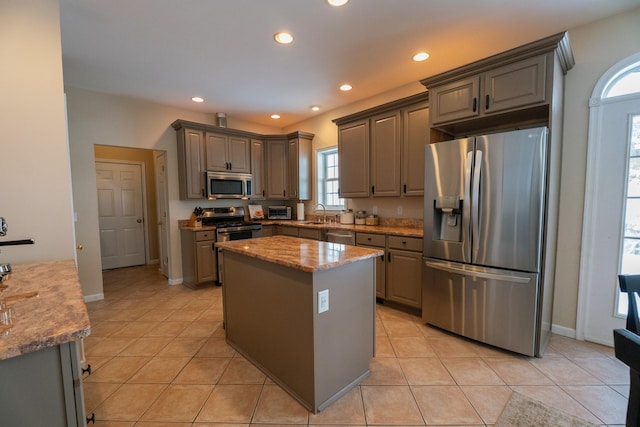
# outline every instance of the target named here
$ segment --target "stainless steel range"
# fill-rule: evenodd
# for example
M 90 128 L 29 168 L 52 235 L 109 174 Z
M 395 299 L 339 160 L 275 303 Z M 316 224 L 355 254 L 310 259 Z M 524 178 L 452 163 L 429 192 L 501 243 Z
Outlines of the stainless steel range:
M 204 208 L 203 213 L 201 217 L 203 226 L 216 226 L 216 242 L 220 242 L 232 240 L 250 239 L 251 238 L 262 237 L 262 226 L 260 223 L 245 221 L 245 211 L 244 207 L 223 207 L 219 208 Z M 222 259 L 222 251 L 217 250 L 217 258 L 218 270 L 217 275 L 219 284 L 223 284 Z

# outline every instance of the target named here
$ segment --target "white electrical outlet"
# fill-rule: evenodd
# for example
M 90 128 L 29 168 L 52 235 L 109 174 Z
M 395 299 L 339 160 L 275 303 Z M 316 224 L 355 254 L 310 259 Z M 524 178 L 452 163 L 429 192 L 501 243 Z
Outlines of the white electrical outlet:
M 318 293 L 318 314 L 323 313 L 329 310 L 329 291 L 327 288 L 326 290 L 320 291 Z

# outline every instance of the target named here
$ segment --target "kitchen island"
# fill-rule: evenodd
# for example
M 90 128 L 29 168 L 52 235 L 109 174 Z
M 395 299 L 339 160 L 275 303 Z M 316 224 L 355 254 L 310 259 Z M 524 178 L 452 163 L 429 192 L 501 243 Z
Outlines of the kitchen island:
M 325 408 L 369 375 L 369 361 L 374 356 L 375 336 L 375 257 L 383 255 L 383 250 L 372 249 L 284 236 L 269 237 L 216 243 L 222 250 L 224 322 L 227 342 L 309 410 L 315 413 Z
M 10 426 L 86 426 L 82 387 L 78 340 L 90 334 L 90 324 L 74 261 L 64 260 L 32 264 L 14 265 L 8 279 L 1 283 L 7 286 L 0 292 L 0 298 L 11 312 L 2 319 L 6 321 L 11 320 L 10 325 L 2 324 L 0 342 L 0 424 Z

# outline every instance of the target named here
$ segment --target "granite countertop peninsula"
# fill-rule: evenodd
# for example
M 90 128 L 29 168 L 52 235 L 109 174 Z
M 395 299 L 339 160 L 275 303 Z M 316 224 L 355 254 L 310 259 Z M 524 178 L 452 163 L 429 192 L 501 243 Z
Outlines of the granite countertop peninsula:
M 384 255 L 383 250 L 339 244 L 287 236 L 273 236 L 260 238 L 230 241 L 216 243 L 216 247 L 232 252 L 307 272 L 316 272 L 375 257 Z
M 1 282 L 8 287 L 0 291 L 0 299 L 9 301 L 5 304 L 11 309 L 12 324 L 10 329 L 0 333 L 0 360 L 11 358 L 69 342 L 88 336 L 90 332 L 90 322 L 75 265 L 73 259 L 29 264 L 13 265 L 8 280 Z M 19 299 L 20 295 L 37 292 L 37 296 Z M 12 297 L 19 297 L 12 301 Z

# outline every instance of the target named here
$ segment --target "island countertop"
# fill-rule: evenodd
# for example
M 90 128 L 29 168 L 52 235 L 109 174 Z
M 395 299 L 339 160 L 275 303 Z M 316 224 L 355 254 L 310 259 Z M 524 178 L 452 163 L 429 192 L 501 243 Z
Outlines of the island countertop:
M 8 301 L 6 305 L 11 309 L 12 325 L 9 330 L 0 334 L 0 360 L 22 355 L 69 342 L 90 335 L 90 323 L 74 261 L 70 260 L 62 260 L 30 264 L 12 265 L 12 271 L 8 280 L 2 283 L 8 287 L 0 292 L 0 299 Z M 26 295 L 37 291 L 37 296 L 19 299 L 21 295 Z M 12 301 L 12 297 L 18 297 Z
M 216 243 L 216 247 L 233 252 L 307 272 L 313 272 L 330 269 L 343 265 L 366 259 L 384 255 L 383 250 L 313 240 L 286 236 L 273 236 L 267 237 L 222 242 Z

